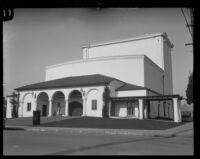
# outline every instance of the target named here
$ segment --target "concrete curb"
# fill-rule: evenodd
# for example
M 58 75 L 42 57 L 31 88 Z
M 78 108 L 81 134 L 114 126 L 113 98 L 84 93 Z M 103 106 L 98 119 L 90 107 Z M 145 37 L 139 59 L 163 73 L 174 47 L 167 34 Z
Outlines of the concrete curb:
M 126 135 L 143 136 L 160 137 L 168 137 L 183 136 L 188 136 L 191 134 L 183 135 L 185 134 L 180 135 L 173 133 L 169 133 L 168 131 L 164 130 L 144 130 L 126 129 L 104 129 L 86 128 L 70 128 L 52 127 L 43 127 L 25 126 L 14 126 L 10 125 L 5 127 L 7 128 L 5 129 L 21 129 L 27 131 L 41 131 L 43 132 L 48 131 L 61 132 L 78 133 L 83 134 L 87 133 L 100 134 L 119 135 Z
M 79 128 L 61 127 L 49 127 L 31 126 L 33 125 L 27 126 L 22 126 L 10 125 L 6 125 L 6 128 L 12 130 L 16 129 L 20 130 L 33 131 L 49 131 L 60 132 L 58 131 L 73 133 L 79 133 L 83 134 L 86 133 L 101 134 L 120 135 L 130 135 L 145 136 L 162 137 L 166 137 L 185 136 L 193 136 L 193 123 L 189 123 L 182 126 L 180 126 L 165 130 L 150 130 L 132 129 L 107 129 L 89 128 Z

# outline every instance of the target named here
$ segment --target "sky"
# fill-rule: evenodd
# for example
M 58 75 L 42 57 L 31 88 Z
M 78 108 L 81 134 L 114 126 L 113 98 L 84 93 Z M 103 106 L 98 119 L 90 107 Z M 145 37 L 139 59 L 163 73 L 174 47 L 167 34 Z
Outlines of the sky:
M 15 88 L 34 83 L 45 81 L 45 67 L 48 66 L 73 60 L 77 60 L 82 58 L 82 51 L 81 46 L 85 44 L 90 44 L 123 39 L 154 33 L 166 32 L 170 41 L 175 45 L 172 51 L 173 94 L 179 94 L 185 98 L 185 91 L 187 87 L 189 74 L 193 71 L 193 50 L 192 46 L 185 46 L 185 44 L 191 42 L 191 37 L 186 25 L 185 21 L 180 8 L 110 8 L 97 10 L 93 8 L 37 8 L 16 8 L 14 11 L 14 20 L 3 22 L 3 92 L 4 96 L 10 95 Z M 185 8 L 184 11 L 189 21 L 189 13 Z

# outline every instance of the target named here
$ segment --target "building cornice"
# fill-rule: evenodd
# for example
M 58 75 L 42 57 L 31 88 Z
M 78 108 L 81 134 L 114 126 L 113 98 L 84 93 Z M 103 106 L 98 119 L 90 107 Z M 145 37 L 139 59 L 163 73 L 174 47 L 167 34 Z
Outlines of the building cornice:
M 144 58 L 145 55 L 122 55 L 118 56 L 114 56 L 100 57 L 94 58 L 84 59 L 71 61 L 67 62 L 54 65 L 48 66 L 47 65 L 46 70 L 49 69 L 56 67 L 60 67 L 64 65 L 67 65 L 80 63 L 84 63 L 96 61 L 104 61 L 113 60 L 124 59 L 128 59 L 132 58 L 133 59 L 140 58 Z
M 81 88 L 96 87 L 103 87 L 107 84 L 110 84 L 108 83 L 101 83 L 97 84 L 91 84 L 83 85 L 69 86 L 62 86 L 56 87 L 42 88 L 25 89 L 19 90 L 17 88 L 14 90 L 17 90 L 19 92 L 27 92 L 31 91 L 29 92 L 37 91 L 41 91 L 54 90 L 69 89 Z
M 165 32 L 161 32 L 161 33 L 150 34 L 146 34 L 144 35 L 131 38 L 124 39 L 120 40 L 116 40 L 105 42 L 93 44 L 86 44 L 82 45 L 82 49 L 87 48 L 102 46 L 106 45 L 110 45 L 119 43 L 123 43 L 133 41 L 142 40 L 146 39 L 153 38 L 157 37 L 162 36 L 168 44 L 169 46 L 173 48 L 174 45 L 172 44 L 168 38 L 166 33 Z

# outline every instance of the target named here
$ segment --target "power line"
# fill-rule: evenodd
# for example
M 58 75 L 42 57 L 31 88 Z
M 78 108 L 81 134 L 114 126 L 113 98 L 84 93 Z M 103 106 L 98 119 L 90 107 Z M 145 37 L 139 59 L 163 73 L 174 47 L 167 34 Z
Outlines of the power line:
M 181 11 L 183 15 L 187 25 L 186 25 L 189 31 L 192 38 L 193 41 L 193 36 L 191 30 L 190 29 L 190 25 L 189 25 L 186 17 L 182 8 L 181 7 Z

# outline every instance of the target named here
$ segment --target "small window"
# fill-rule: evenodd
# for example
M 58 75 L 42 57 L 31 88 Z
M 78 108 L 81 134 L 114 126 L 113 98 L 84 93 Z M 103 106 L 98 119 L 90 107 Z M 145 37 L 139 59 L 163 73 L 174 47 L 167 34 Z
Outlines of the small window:
M 31 111 L 31 103 L 27 103 L 27 111 Z
M 97 100 L 92 100 L 92 110 L 97 110 Z

